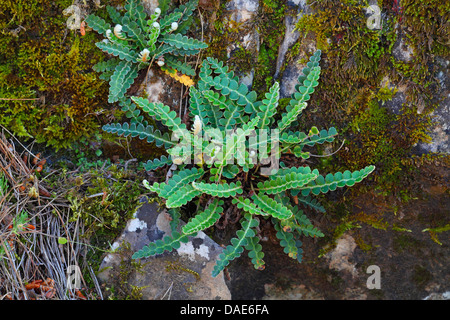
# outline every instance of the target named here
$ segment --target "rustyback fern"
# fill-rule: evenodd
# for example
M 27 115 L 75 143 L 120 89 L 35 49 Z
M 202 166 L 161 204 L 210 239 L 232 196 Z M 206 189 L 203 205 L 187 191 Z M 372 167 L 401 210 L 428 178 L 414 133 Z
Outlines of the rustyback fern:
M 94 70 L 103 74 L 99 77 L 109 82 L 110 88 L 109 103 L 113 103 L 122 99 L 137 77 L 140 70 L 151 67 L 155 63 L 159 66 L 168 74 L 190 86 L 193 82 L 185 80 L 195 75 L 193 68 L 182 59 L 182 57 L 196 54 L 202 49 L 207 47 L 207 43 L 185 36 L 186 32 L 192 22 L 191 16 L 198 4 L 198 0 L 191 0 L 186 4 L 174 9 L 171 13 L 164 2 L 164 10 L 157 8 L 149 18 L 139 0 L 128 0 L 123 14 L 108 4 L 107 9 L 111 23 L 98 16 L 92 14 L 86 17 L 87 25 L 106 38 L 95 44 L 98 48 L 114 57 L 106 62 L 101 62 L 94 66 Z M 178 76 L 179 72 L 183 76 Z
M 141 123 L 104 126 L 105 130 L 124 135 L 130 135 L 149 140 L 165 146 L 170 156 L 148 162 L 147 169 L 170 167 L 174 174 L 166 182 L 150 184 L 144 181 L 147 188 L 165 200 L 166 207 L 174 210 L 194 201 L 200 211 L 175 233 L 145 247 L 134 254 L 134 258 L 140 258 L 177 248 L 187 237 L 218 224 L 239 223 L 240 227 L 228 245 L 220 255 L 213 271 L 215 277 L 233 260 L 238 257 L 246 250 L 255 268 L 261 270 L 265 268 L 264 257 L 258 235 L 258 227 L 261 219 L 269 220 L 274 227 L 281 246 L 289 257 L 301 261 L 303 255 L 301 237 L 324 237 L 323 233 L 309 221 L 306 212 L 324 212 L 324 208 L 313 196 L 359 183 L 375 169 L 372 165 L 355 172 L 346 171 L 321 175 L 318 170 L 307 166 L 297 167 L 278 167 L 285 153 L 296 156 L 301 160 L 309 157 L 308 149 L 318 144 L 333 142 L 337 135 L 336 128 L 310 128 L 304 132 L 296 131 L 297 120 L 307 108 L 310 95 L 318 84 L 320 52 L 315 52 L 301 77 L 285 114 L 278 110 L 279 98 L 279 84 L 275 82 L 261 100 L 257 100 L 257 94 L 240 83 L 238 78 L 221 62 L 212 58 L 205 59 L 202 64 L 198 84 L 190 88 L 190 113 L 192 125 L 190 129 L 171 108 L 160 103 L 152 103 L 143 98 L 131 98 L 139 109 L 167 126 L 172 135 L 170 142 L 163 133 L 154 134 L 151 128 Z M 231 210 L 239 211 L 241 219 L 231 222 L 225 213 Z M 290 196 L 296 196 L 298 205 L 290 204 Z M 98 67 L 107 70 L 107 64 Z

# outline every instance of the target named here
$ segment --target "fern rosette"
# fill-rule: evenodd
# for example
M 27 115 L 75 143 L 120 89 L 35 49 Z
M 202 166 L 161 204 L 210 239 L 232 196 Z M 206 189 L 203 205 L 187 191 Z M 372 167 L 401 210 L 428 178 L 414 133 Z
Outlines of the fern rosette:
M 297 156 L 301 162 L 311 156 L 309 149 L 317 144 L 333 142 L 337 135 L 335 128 L 321 129 L 314 127 L 305 132 L 296 131 L 298 119 L 307 108 L 310 97 L 318 83 L 320 72 L 320 50 L 312 56 L 284 113 L 279 110 L 280 86 L 276 81 L 260 101 L 257 94 L 240 83 L 238 78 L 223 63 L 209 57 L 202 62 L 198 84 L 189 88 L 189 107 L 192 125 L 190 129 L 170 107 L 141 98 L 131 98 L 137 107 L 165 125 L 172 134 L 172 140 L 142 124 L 114 124 L 103 127 L 106 131 L 139 137 L 165 146 L 170 157 L 152 160 L 145 165 L 147 170 L 171 168 L 173 174 L 166 182 L 150 184 L 145 182 L 145 186 L 165 201 L 166 207 L 172 210 L 181 210 L 190 202 L 194 202 L 199 210 L 187 223 L 162 240 L 152 243 L 135 253 L 134 258 L 141 258 L 178 248 L 188 236 L 215 226 L 223 227 L 229 224 L 238 224 L 239 228 L 234 237 L 219 256 L 212 275 L 217 276 L 232 260 L 238 257 L 246 250 L 255 268 L 262 271 L 265 265 L 259 234 L 259 226 L 262 219 L 273 225 L 277 237 L 286 254 L 293 259 L 301 261 L 303 255 L 301 237 L 324 237 L 323 233 L 310 222 L 306 211 L 324 212 L 323 206 L 312 196 L 359 183 L 374 170 L 373 165 L 358 171 L 321 175 L 318 170 L 307 166 L 289 167 L 282 166 L 283 155 L 287 154 Z M 298 204 L 291 205 L 290 196 L 295 196 Z
M 123 99 L 127 91 L 135 81 L 140 70 L 148 68 L 155 62 L 165 72 L 179 81 L 186 85 L 194 85 L 191 77 L 195 75 L 194 69 L 188 64 L 184 62 L 184 57 L 198 54 L 201 49 L 207 48 L 207 44 L 203 42 L 185 35 L 192 22 L 192 15 L 198 4 L 198 0 L 191 0 L 175 9 L 169 11 L 165 1 L 160 1 L 163 9 L 158 8 L 148 17 L 140 0 L 128 0 L 123 15 L 112 6 L 107 6 L 110 22 L 108 22 L 102 18 L 92 14 L 86 17 L 86 23 L 94 30 L 106 38 L 96 44 L 97 48 L 114 57 L 104 62 L 100 62 L 94 66 L 94 70 L 101 73 L 100 78 L 109 82 L 110 90 L 108 102 L 112 104 Z

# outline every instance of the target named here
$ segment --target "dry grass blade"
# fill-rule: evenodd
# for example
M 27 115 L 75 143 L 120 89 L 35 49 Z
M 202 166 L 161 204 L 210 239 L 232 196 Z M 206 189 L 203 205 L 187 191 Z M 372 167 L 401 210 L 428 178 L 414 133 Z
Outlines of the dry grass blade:
M 67 200 L 61 196 L 64 192 L 60 190 L 52 195 L 44 182 L 38 179 L 38 165 L 46 162 L 16 141 L 25 152 L 19 153 L 13 139 L 8 140 L 2 131 L 0 138 L 0 299 L 22 300 L 39 299 L 47 300 L 52 299 L 97 299 L 102 297 L 95 277 L 84 259 L 86 246 L 80 239 L 80 231 L 83 227 L 79 221 L 69 222 L 70 206 Z M 81 269 L 86 268 L 90 274 L 95 285 L 95 290 L 82 294 L 79 288 L 73 288 L 68 281 L 68 270 L 69 266 L 76 266 Z M 87 288 L 86 284 L 81 274 L 81 287 Z M 59 239 L 65 239 L 66 243 L 62 244 Z

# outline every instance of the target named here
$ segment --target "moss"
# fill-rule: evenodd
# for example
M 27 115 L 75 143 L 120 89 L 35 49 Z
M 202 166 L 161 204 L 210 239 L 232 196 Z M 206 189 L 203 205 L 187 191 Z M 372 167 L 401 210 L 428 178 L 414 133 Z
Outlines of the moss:
M 448 57 L 448 46 L 443 46 L 443 34 L 449 30 L 445 20 L 450 7 L 438 1 L 429 1 L 425 4 L 419 1 L 402 1 L 403 13 L 391 3 L 383 2 L 382 30 L 369 30 L 366 25 L 365 4 L 358 1 L 308 1 L 314 13 L 302 16 L 297 25 L 299 32 L 304 35 L 294 47 L 297 51 L 308 36 L 314 35 L 317 48 L 323 51 L 326 64 L 322 69 L 321 83 L 310 102 L 310 108 L 322 110 L 320 114 L 312 114 L 308 120 L 315 123 L 331 123 L 340 128 L 340 136 L 346 139 L 346 145 L 343 151 L 339 152 L 333 166 L 328 171 L 346 169 L 355 170 L 370 164 L 376 165 L 377 169 L 373 180 L 384 194 L 392 193 L 408 197 L 409 177 L 414 168 L 408 164 L 413 146 L 419 142 L 428 142 L 430 138 L 427 133 L 431 120 L 431 112 L 436 106 L 432 99 L 432 88 L 437 85 L 432 76 L 433 57 L 438 54 Z M 393 49 L 400 37 L 405 38 L 415 51 L 415 58 L 408 62 L 398 61 L 393 54 Z M 406 84 L 405 94 L 406 99 L 402 106 L 399 114 L 394 114 L 382 106 L 388 101 L 392 99 L 398 89 L 395 85 L 401 82 Z M 365 187 L 362 183 L 351 191 L 356 193 Z M 390 86 L 386 87 L 384 83 L 385 78 L 390 80 Z M 445 13 L 444 19 L 439 15 Z
M 284 18 L 287 11 L 286 0 L 262 0 L 260 6 L 260 10 L 258 14 L 258 31 L 262 40 L 255 69 L 255 76 L 253 86 L 254 90 L 258 92 L 267 92 L 274 81 L 273 76 L 276 70 L 276 67 L 279 47 L 284 38 L 285 32 Z
M 46 1 L 34 0 L 32 1 L 4 1 L 0 6 L 0 28 L 3 34 L 0 41 L 0 95 L 3 99 L 0 103 L 0 124 L 9 128 L 16 134 L 23 137 L 34 137 L 38 143 L 44 143 L 57 149 L 66 148 L 83 137 L 89 137 L 99 132 L 103 109 L 107 104 L 107 84 L 97 78 L 96 74 L 92 72 L 92 65 L 104 58 L 95 46 L 96 36 L 93 32 L 88 32 L 83 37 L 77 32 L 68 30 L 66 26 L 67 17 L 63 16 L 62 11 L 72 3 L 72 1 L 54 1 L 49 5 Z
M 123 229 L 127 220 L 131 218 L 134 213 L 141 204 L 139 198 L 142 192 L 139 181 L 134 181 L 132 174 L 130 172 L 112 165 L 107 171 L 90 170 L 90 172 L 80 177 L 75 178 L 71 180 L 75 187 L 68 193 L 67 198 L 71 203 L 72 215 L 70 219 L 72 222 L 80 219 L 87 228 L 83 235 L 88 238 L 95 234 L 99 236 L 100 234 L 112 241 L 119 231 Z

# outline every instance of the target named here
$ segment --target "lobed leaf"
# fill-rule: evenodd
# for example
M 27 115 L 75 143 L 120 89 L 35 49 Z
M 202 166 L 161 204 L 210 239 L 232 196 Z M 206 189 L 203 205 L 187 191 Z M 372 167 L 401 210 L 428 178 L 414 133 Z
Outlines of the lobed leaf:
M 248 245 L 248 238 L 253 238 L 256 234 L 253 228 L 255 228 L 259 225 L 259 221 L 256 218 L 249 214 L 246 214 L 242 220 L 241 218 L 241 229 L 236 232 L 237 238 L 231 238 L 231 245 L 228 245 L 224 250 L 218 257 L 217 262 L 212 272 L 212 276 L 215 277 L 233 260 L 241 255 L 244 250 L 244 246 Z
M 223 211 L 223 207 L 224 202 L 222 200 L 214 199 L 211 204 L 209 204 L 206 210 L 198 214 L 187 223 L 182 229 L 184 234 L 190 234 L 195 233 L 208 228 L 215 224 L 219 219 Z
M 189 238 L 185 235 L 175 231 L 170 235 L 166 235 L 162 240 L 158 240 L 149 244 L 133 254 L 131 259 L 137 259 L 144 258 L 158 254 L 162 254 L 166 251 L 171 251 L 174 249 L 179 249 L 182 243 L 187 243 Z
M 237 194 L 241 194 L 243 191 L 242 186 L 240 181 L 235 182 L 237 183 L 231 182 L 230 184 L 226 183 L 220 184 L 212 184 L 201 182 L 192 182 L 193 188 L 203 193 L 208 194 L 212 196 L 223 197 L 233 197 Z

